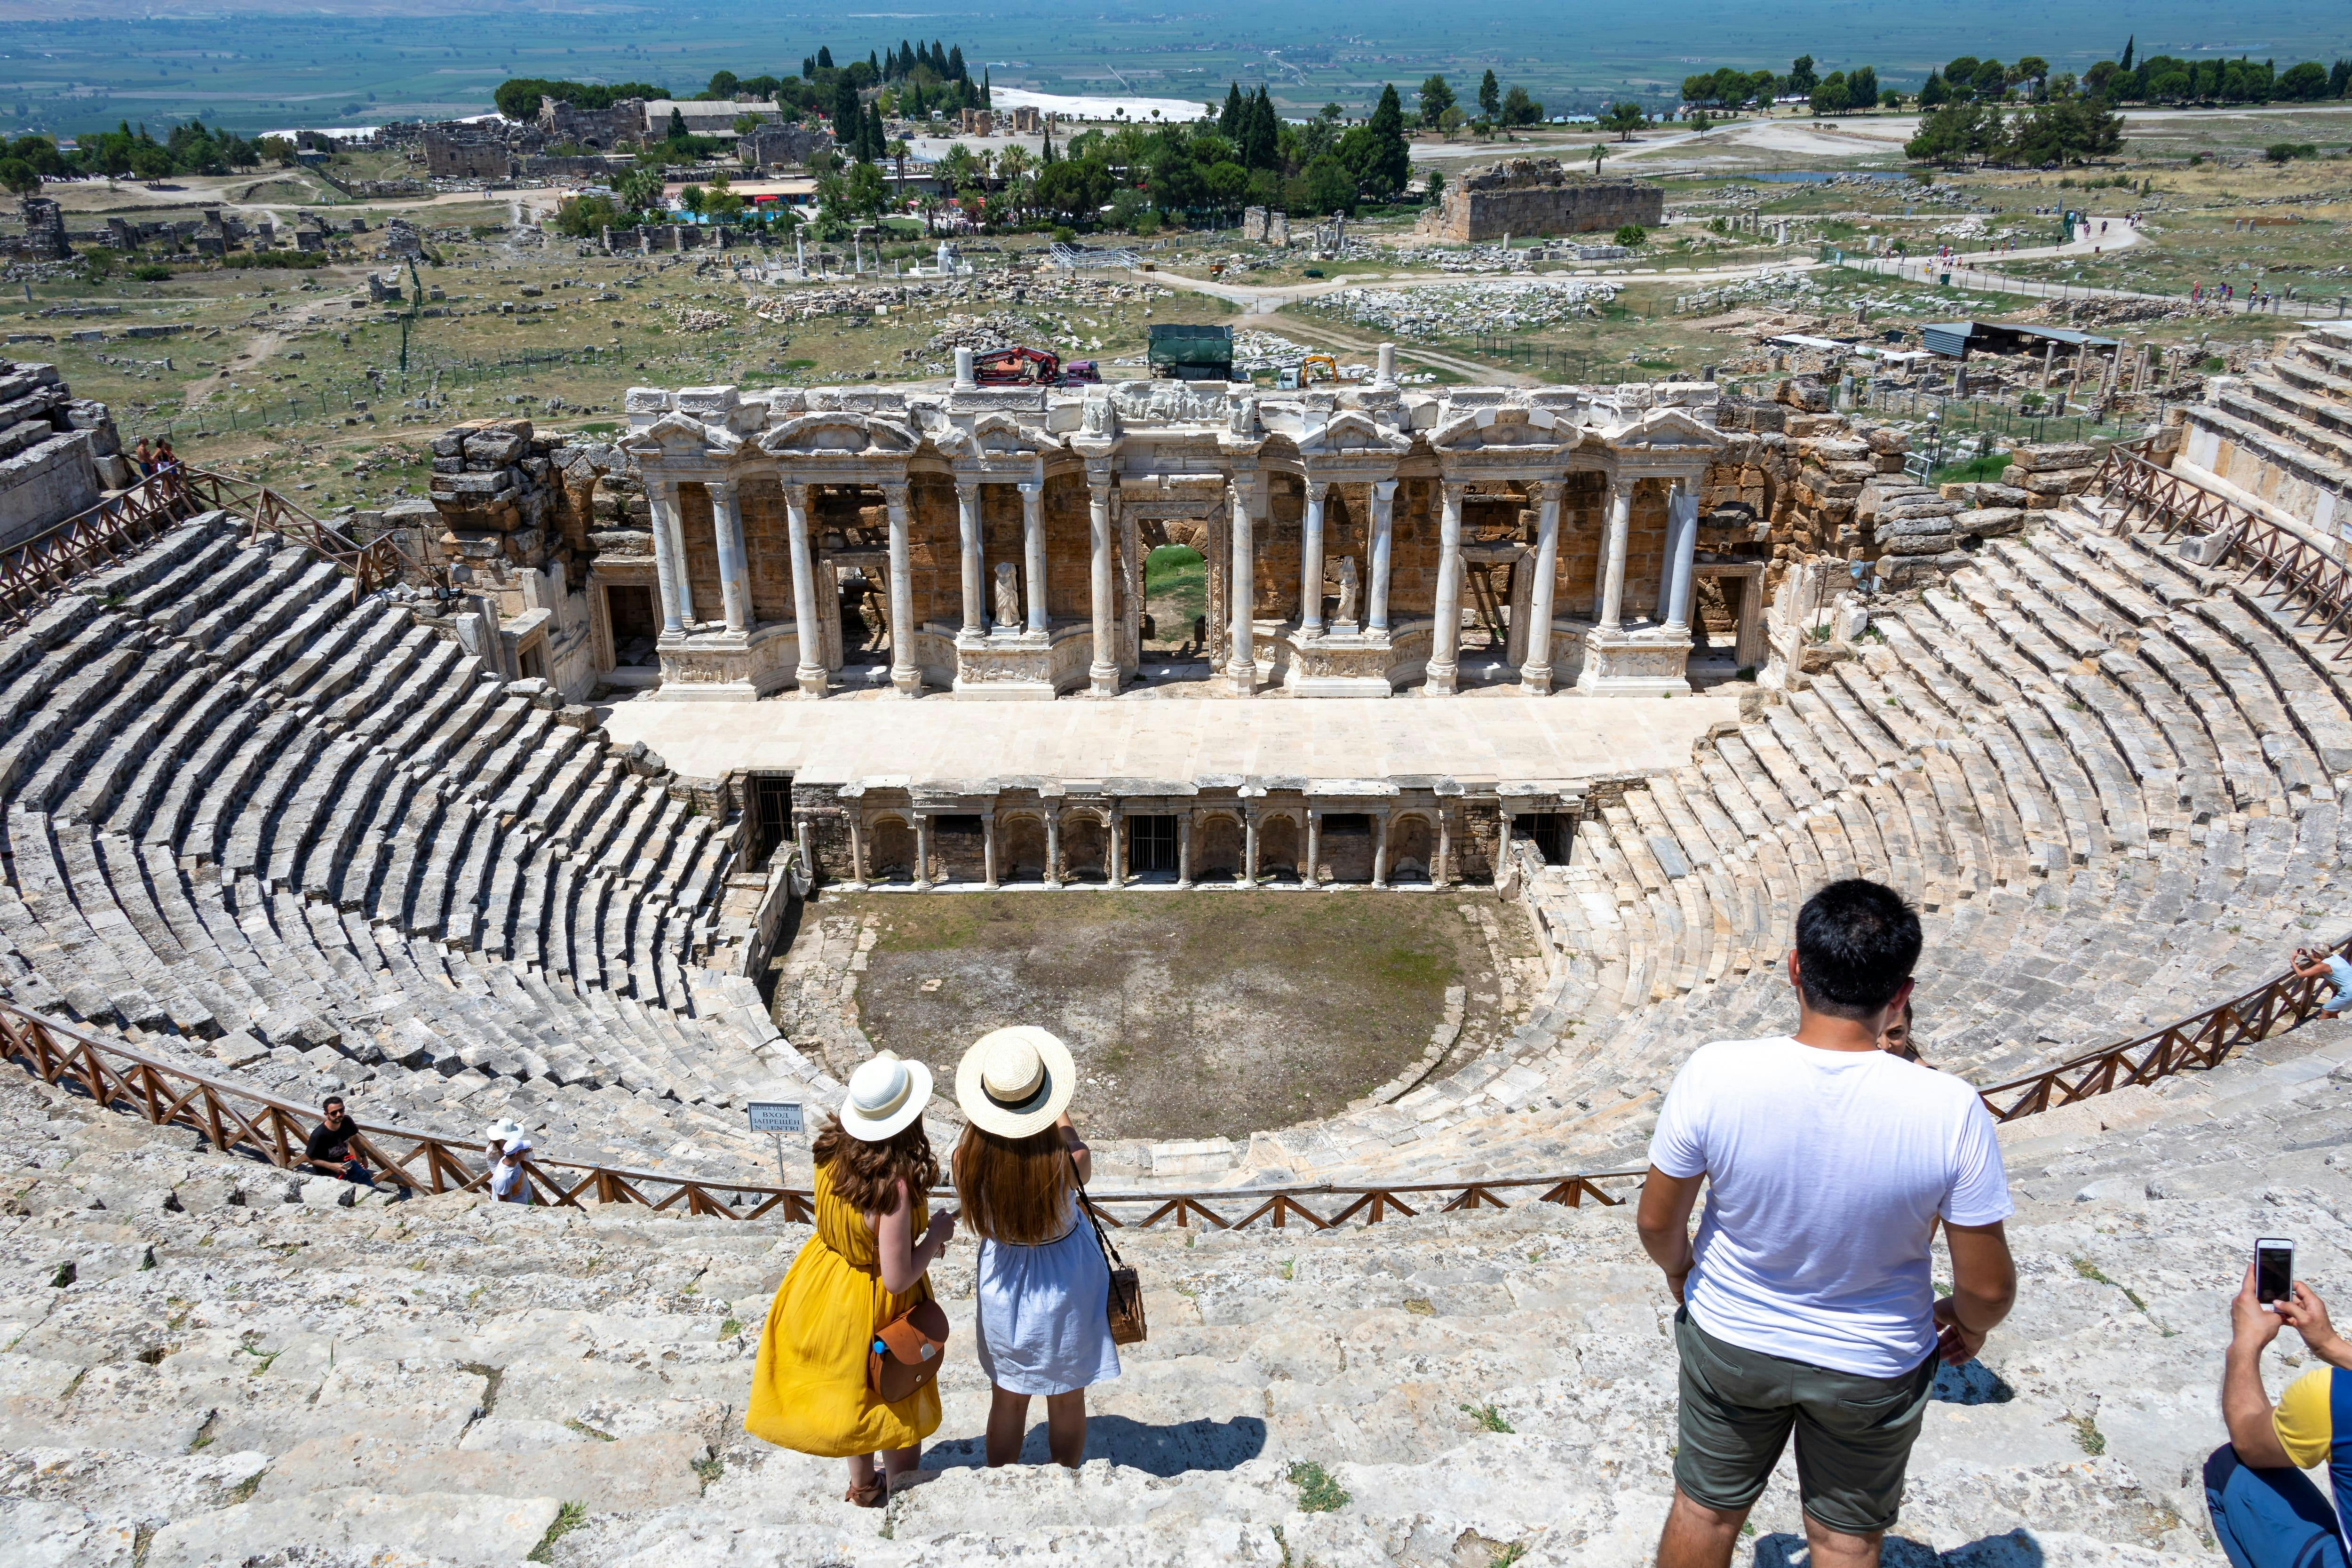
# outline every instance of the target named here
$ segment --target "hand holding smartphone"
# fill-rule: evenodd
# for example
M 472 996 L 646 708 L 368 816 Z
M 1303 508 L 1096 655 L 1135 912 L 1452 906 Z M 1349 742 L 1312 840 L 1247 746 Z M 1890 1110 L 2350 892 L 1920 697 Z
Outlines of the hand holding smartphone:
M 2294 1245 L 2291 1239 L 2272 1237 L 2257 1239 L 2255 1257 L 2255 1284 L 2257 1303 L 2267 1309 L 2278 1301 L 2291 1298 L 2294 1279 Z

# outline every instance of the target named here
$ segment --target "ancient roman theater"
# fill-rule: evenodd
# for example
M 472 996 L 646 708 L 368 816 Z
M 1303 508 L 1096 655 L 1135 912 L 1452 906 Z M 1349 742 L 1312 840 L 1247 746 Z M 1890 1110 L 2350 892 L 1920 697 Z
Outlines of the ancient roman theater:
M 0 1493 L 34 1562 L 242 1563 L 307 1539 L 335 1562 L 796 1563 L 1620 1563 L 1646 1555 L 1671 1489 L 1672 1312 L 1623 1208 L 1664 1086 L 1696 1044 L 1784 1030 L 1794 911 L 1825 880 L 1874 876 L 1924 911 L 1917 1044 L 2000 1117 L 2026 1289 L 1979 1362 L 1941 1379 L 1912 1468 L 1901 1562 L 2085 1565 L 2215 1563 L 2196 1467 L 2211 1446 L 2218 1313 L 2254 1233 L 2299 1236 L 2307 1269 L 2341 1263 L 2347 1033 L 2284 968 L 2294 947 L 2339 945 L 2352 764 L 2351 597 L 2334 517 L 2352 461 L 2352 331 L 2323 326 L 2116 447 L 2021 444 L 2000 478 L 1929 486 L 1906 432 L 1797 377 L 1739 395 L 1707 382 L 1571 387 L 1132 382 L 1082 387 L 639 388 L 607 438 L 486 420 L 439 436 L 431 499 L 338 518 L 202 470 L 162 474 L 6 553 L 0 656 L 0 1024 L 9 1144 Z M 950 1067 L 976 1033 L 1039 1021 L 1071 1041 L 1102 1202 L 1147 1289 L 1153 1333 L 1097 1399 L 1087 1468 L 981 1468 L 985 1381 L 966 1357 L 941 1376 L 949 1426 L 886 1510 L 841 1506 L 833 1469 L 742 1434 L 751 1342 L 808 1221 L 808 1131 L 878 1047 Z M 299 1167 L 301 1142 L 331 1093 L 419 1195 L 401 1203 Z M 511 1120 L 530 1137 L 533 1207 L 487 1201 L 481 1129 Z M 1773 1489 L 1753 1552 L 1797 1550 L 1794 1493 Z M 933 1270 L 960 1334 L 973 1311 L 968 1247 Z M 66 431 L 63 387 L 21 365 L 7 374 Z M 946 1097 L 927 1116 L 942 1150 L 960 1128 Z

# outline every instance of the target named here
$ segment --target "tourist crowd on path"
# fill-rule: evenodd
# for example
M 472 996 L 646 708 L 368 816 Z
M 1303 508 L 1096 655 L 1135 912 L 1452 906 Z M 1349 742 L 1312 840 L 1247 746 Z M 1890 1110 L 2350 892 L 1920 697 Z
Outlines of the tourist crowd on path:
M 1891 888 L 1855 878 L 1824 886 L 1801 908 L 1787 970 L 1799 1021 L 1789 1035 L 1703 1044 L 1682 1065 L 1659 1109 L 1635 1223 L 1672 1298 L 1679 1379 L 1672 1498 L 1657 1553 L 1658 1568 L 1727 1568 L 1756 1501 L 1791 1440 L 1811 1563 L 1817 1568 L 1876 1568 L 1939 1366 L 1969 1363 L 2012 1308 L 2018 1279 L 2004 1231 L 2012 1208 L 1990 1112 L 1976 1089 L 1921 1060 L 1914 1035 L 1913 975 L 1924 941 L 1917 913 Z M 1045 1400 L 1045 1456 L 1075 1469 L 1087 1450 L 1086 1389 L 1118 1376 L 1121 1314 L 1133 1273 L 1118 1274 L 1085 1198 L 1092 1155 L 1068 1113 L 1078 1074 L 1066 1045 L 1044 1028 L 1014 1026 L 983 1036 L 961 1058 L 955 1097 L 967 1122 L 947 1169 L 961 1212 L 931 1214 L 928 1197 L 943 1174 L 921 1121 L 934 1086 L 927 1067 L 884 1051 L 860 1066 L 814 1141 L 814 1227 L 775 1292 L 758 1345 L 744 1428 L 780 1447 L 848 1460 L 848 1503 L 880 1508 L 943 1421 L 936 1381 L 950 1332 L 928 1276 L 961 1226 L 976 1234 L 974 1353 L 992 1391 L 983 1447 L 991 1468 L 1021 1459 L 1032 1399 Z M 2235 1568 L 2352 1568 L 2337 1511 L 2352 1508 L 2352 1353 L 2309 1286 L 2280 1277 L 2260 1294 L 2252 1267 L 2234 1301 L 2221 1404 L 2230 1439 L 2203 1469 L 2215 1537 Z M 329 1098 L 304 1152 L 312 1168 L 373 1187 L 341 1099 Z M 492 1198 L 530 1204 L 528 1132 L 505 1120 L 485 1139 Z M 2259 1370 L 2263 1351 L 2290 1325 L 2317 1362 L 2271 1404 Z M 2352 964 L 2338 953 L 2296 950 L 2294 973 L 2330 984 L 2324 1016 L 2352 1005 Z M 1936 1296 L 1930 1249 L 1940 1228 L 1950 1262 L 1951 1293 Z M 2336 1509 L 2300 1468 L 2328 1465 Z

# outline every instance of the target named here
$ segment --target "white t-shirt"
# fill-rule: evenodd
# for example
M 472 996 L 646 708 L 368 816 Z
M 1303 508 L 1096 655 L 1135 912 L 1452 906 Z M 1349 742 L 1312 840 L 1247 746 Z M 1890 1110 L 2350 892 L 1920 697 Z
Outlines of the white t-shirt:
M 1697 1325 L 1727 1342 L 1817 1366 L 1877 1378 L 1915 1371 L 1935 1344 L 1929 1244 L 1934 1219 L 1971 1226 L 2003 1221 L 2013 1213 L 1990 1113 L 1965 1082 L 1879 1051 L 1843 1052 L 1813 1048 L 1784 1037 L 1704 1045 L 1681 1068 L 1661 1110 L 1648 1162 L 1669 1177 L 1708 1176 L 1706 1203 L 1685 1300 Z

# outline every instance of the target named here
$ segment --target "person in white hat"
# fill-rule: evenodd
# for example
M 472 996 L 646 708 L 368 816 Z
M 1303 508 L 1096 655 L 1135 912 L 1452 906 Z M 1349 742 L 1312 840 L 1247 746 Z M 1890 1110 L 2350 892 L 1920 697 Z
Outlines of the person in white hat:
M 525 1131 L 510 1118 L 492 1125 L 486 1138 L 486 1152 L 490 1161 L 489 1189 L 495 1201 L 530 1205 L 535 1199 L 522 1160 L 532 1146 Z
M 953 1215 L 929 1215 L 926 1194 L 939 1179 L 939 1165 L 920 1121 L 933 1085 L 927 1067 L 883 1052 L 856 1068 L 844 1100 L 814 1142 L 815 1233 L 801 1250 L 775 1294 L 760 1342 L 744 1425 L 751 1435 L 801 1453 L 849 1459 L 850 1487 L 845 1500 L 864 1508 L 886 1505 L 889 1479 L 917 1468 L 922 1443 L 943 1419 L 935 1382 L 896 1404 L 883 1404 L 868 1391 L 867 1355 L 877 1331 L 932 1294 L 926 1271 L 944 1251 L 956 1227 Z
M 1097 1242 L 1079 1211 L 1078 1184 L 1091 1177 L 1091 1156 L 1067 1113 L 1076 1078 L 1068 1047 L 1049 1031 L 1032 1026 L 993 1030 L 969 1047 L 958 1068 L 956 1098 L 969 1122 L 952 1158 L 953 1176 L 964 1220 L 981 1237 L 976 1281 L 976 1339 L 980 1362 L 992 1386 L 984 1451 L 991 1468 L 1013 1463 L 1022 1452 L 1031 1397 L 1046 1399 L 1048 1452 L 1055 1462 L 1076 1468 L 1083 1458 L 1087 1427 L 1085 1388 L 1120 1373 L 1107 1316 L 1109 1273 Z

